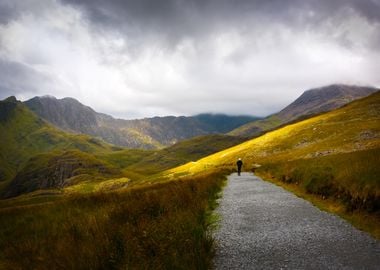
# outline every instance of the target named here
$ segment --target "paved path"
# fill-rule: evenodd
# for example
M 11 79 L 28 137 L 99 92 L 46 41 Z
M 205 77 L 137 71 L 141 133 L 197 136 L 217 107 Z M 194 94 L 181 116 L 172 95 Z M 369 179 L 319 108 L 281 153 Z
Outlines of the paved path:
M 375 240 L 367 234 L 356 229 L 348 223 L 337 216 L 321 211 L 308 202 L 279 187 L 264 181 L 252 174 L 244 173 L 240 177 L 233 173 L 229 178 L 228 184 L 225 188 L 218 211 L 222 218 L 220 230 L 216 234 L 218 245 L 215 263 L 215 269 L 380 269 L 380 242 Z

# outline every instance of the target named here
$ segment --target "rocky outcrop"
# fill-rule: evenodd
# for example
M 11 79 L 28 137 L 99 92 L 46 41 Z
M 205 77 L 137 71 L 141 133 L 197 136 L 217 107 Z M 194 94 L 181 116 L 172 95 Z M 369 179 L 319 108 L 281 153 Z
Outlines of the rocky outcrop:
M 96 131 L 98 125 L 97 120 L 97 113 L 92 109 L 82 104 L 77 100 L 70 98 L 57 99 L 51 96 L 46 96 L 42 97 L 36 97 L 24 102 L 28 107 L 39 116 L 56 126 L 64 130 L 88 134 Z
M 75 177 L 80 176 L 87 176 L 91 179 L 98 175 L 102 177 L 105 177 L 119 174 L 120 172 L 106 163 L 93 157 L 93 156 L 77 151 L 69 151 L 64 153 L 46 154 L 38 155 L 30 159 L 24 168 L 17 174 L 8 187 L 3 195 L 3 197 L 7 198 L 41 189 L 60 188 L 72 184 L 71 180 Z
M 17 106 L 17 101 L 15 97 L 13 96 L 10 97 L 2 101 L 0 101 L 0 121 L 3 122 L 4 122 L 8 119 L 9 119 L 13 111 Z

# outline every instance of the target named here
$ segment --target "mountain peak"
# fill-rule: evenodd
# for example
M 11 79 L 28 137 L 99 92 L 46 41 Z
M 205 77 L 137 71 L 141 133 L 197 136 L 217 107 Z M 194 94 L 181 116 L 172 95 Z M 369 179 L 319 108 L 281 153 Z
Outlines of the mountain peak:
M 304 91 L 296 100 L 279 112 L 264 119 L 252 122 L 238 128 L 229 133 L 230 135 L 251 137 L 284 124 L 299 119 L 338 108 L 356 99 L 365 97 L 380 90 L 378 88 L 357 86 L 353 85 L 336 84 L 325 86 Z
M 18 101 L 15 96 L 11 96 L 5 99 L 4 100 L 4 101 L 9 102 L 10 102 L 16 103 Z
M 40 97 L 37 96 L 33 98 L 47 99 L 52 99 L 56 100 L 57 98 L 55 96 L 49 95 L 44 95 Z
M 86 134 L 91 131 L 93 126 L 97 126 L 96 113 L 93 109 L 84 105 L 77 100 L 73 98 L 68 98 L 58 99 L 52 96 L 43 96 L 41 97 L 35 97 L 25 102 L 26 105 L 39 116 L 47 120 L 51 123 L 65 130 L 70 131 L 75 131 L 81 128 L 81 127 L 85 127 Z
M 379 89 L 372 87 L 365 87 L 353 85 L 336 84 L 326 86 L 307 90 L 291 104 L 279 112 L 277 115 L 282 121 L 288 122 L 296 119 L 301 115 L 310 115 L 328 111 L 342 106 L 347 103 L 359 98 L 367 96 L 379 90 Z
M 10 117 L 17 106 L 18 105 L 18 101 L 15 96 L 11 96 L 1 101 L 0 102 L 0 122 L 8 121 L 6 120 Z

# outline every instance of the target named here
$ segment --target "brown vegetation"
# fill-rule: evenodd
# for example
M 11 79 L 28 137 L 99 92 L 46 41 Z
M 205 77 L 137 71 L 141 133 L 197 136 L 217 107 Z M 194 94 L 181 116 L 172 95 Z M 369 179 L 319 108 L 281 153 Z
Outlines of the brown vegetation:
M 73 196 L 63 196 L 59 201 L 26 206 L 0 209 L 0 250 L 0 266 L 9 269 L 174 269 L 209 269 L 214 248 L 210 232 L 213 224 L 210 211 L 215 205 L 215 201 L 223 182 L 222 173 L 141 187 L 126 191 Z

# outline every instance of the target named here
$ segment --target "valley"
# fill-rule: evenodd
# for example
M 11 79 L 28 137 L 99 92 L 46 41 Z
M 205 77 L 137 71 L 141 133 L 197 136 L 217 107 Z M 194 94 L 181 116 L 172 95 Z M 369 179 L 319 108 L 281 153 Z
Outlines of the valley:
M 243 158 L 243 171 L 253 171 L 264 179 L 278 184 L 313 202 L 320 207 L 343 216 L 356 226 L 380 239 L 379 223 L 380 180 L 379 162 L 380 152 L 380 93 L 372 88 L 364 88 L 360 95 L 358 88 L 338 88 L 336 95 L 325 97 L 325 90 L 307 92 L 279 113 L 260 120 L 250 118 L 207 115 L 138 120 L 122 120 L 112 119 L 103 126 L 99 124 L 107 117 L 73 100 L 63 100 L 71 105 L 70 114 L 63 113 L 67 105 L 61 105 L 63 101 L 54 99 L 43 106 L 44 99 L 36 99 L 23 103 L 11 97 L 0 102 L 0 196 L 0 246 L 3 252 L 0 256 L 0 268 L 22 268 L 30 264 L 32 268 L 51 269 L 58 265 L 96 268 L 119 269 L 125 266 L 157 269 L 182 268 L 184 263 L 192 269 L 209 269 L 216 245 L 210 233 L 214 229 L 217 218 L 213 212 L 227 175 L 234 172 L 237 158 Z M 132 121 L 139 132 L 143 131 L 147 139 L 131 142 L 135 138 L 128 133 L 118 133 L 123 142 L 111 144 L 99 131 L 122 130 L 129 125 L 126 121 Z M 20 258 L 19 253 L 31 255 L 34 259 Z M 123 144 L 137 148 L 125 148 Z M 156 133 L 163 137 L 159 141 Z M 85 111 L 78 112 L 74 107 Z M 367 222 L 361 222 L 364 216 Z

